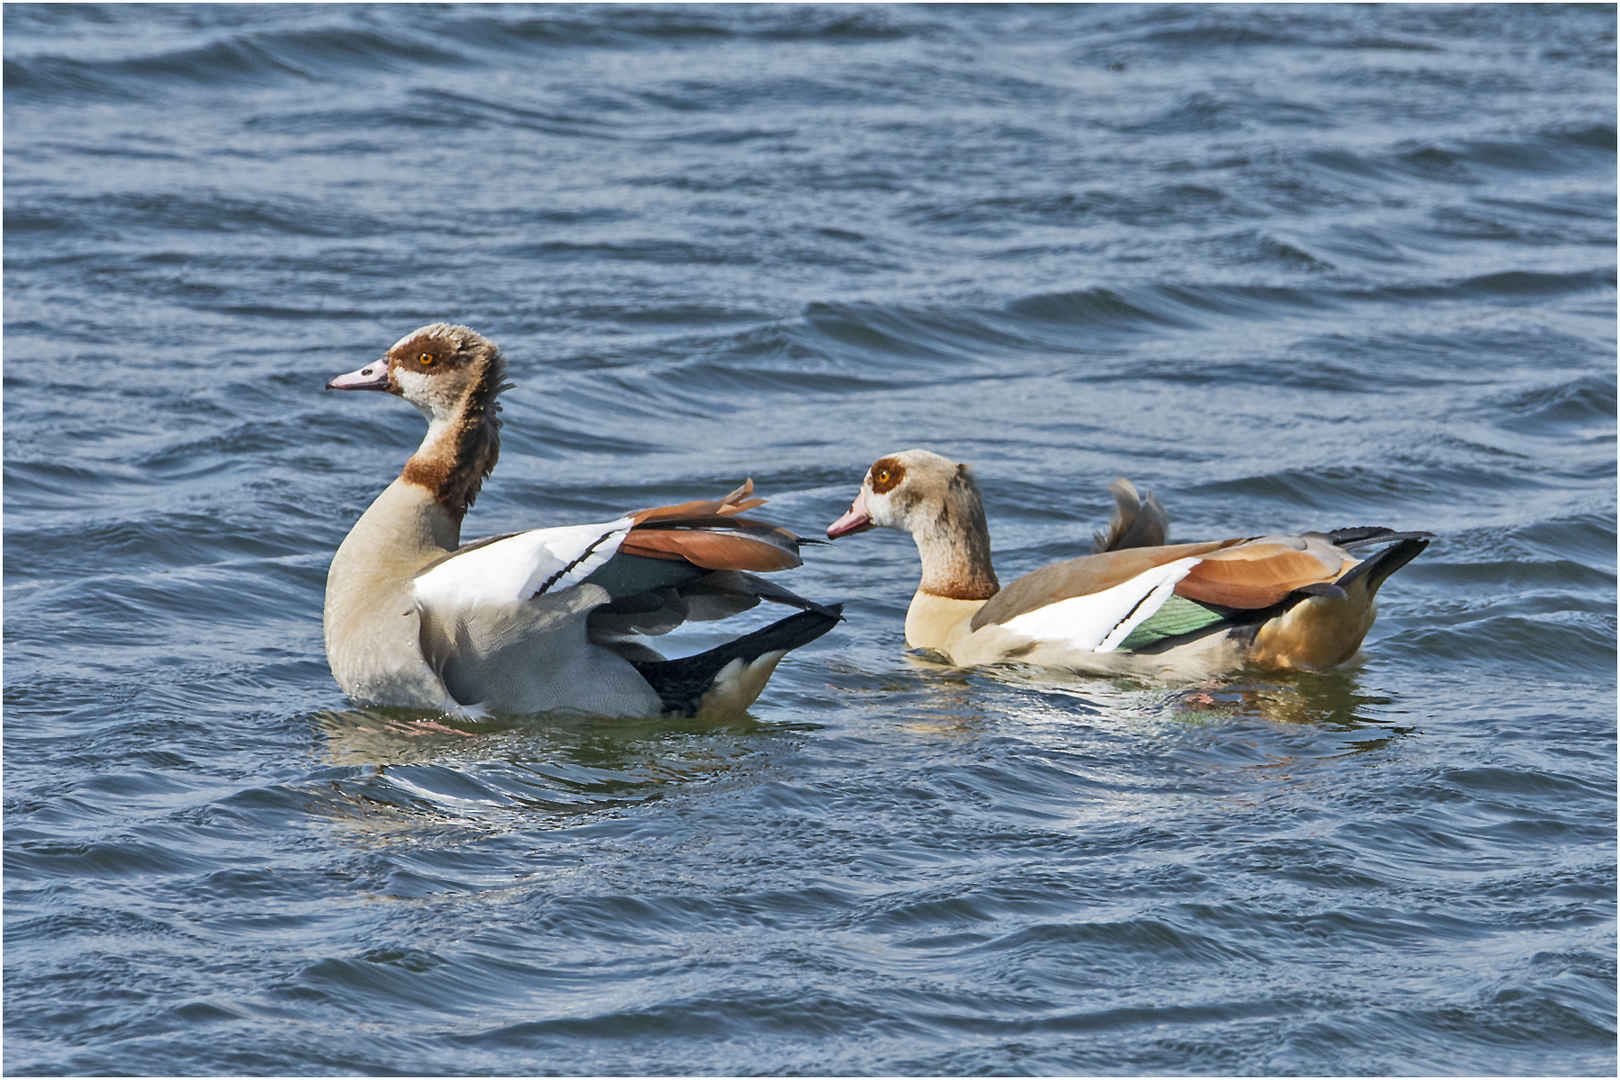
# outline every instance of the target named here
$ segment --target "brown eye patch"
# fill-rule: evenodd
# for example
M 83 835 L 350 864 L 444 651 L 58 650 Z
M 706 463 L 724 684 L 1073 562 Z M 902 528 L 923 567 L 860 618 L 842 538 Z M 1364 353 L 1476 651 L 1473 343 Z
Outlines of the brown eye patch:
M 905 466 L 894 458 L 883 458 L 874 463 L 870 472 L 872 487 L 875 494 L 884 494 L 891 491 L 904 481 L 906 473 Z
M 395 362 L 414 370 L 422 371 L 436 368 L 449 362 L 455 354 L 454 348 L 450 343 L 434 338 L 416 338 L 397 347 L 390 355 Z

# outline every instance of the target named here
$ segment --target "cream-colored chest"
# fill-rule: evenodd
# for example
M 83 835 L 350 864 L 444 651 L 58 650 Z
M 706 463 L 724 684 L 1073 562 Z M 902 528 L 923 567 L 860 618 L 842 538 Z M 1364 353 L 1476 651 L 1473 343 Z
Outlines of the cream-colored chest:
M 944 597 L 919 590 L 914 596 L 907 613 L 905 628 L 907 645 L 914 648 L 929 649 L 943 654 L 957 662 L 962 662 L 961 654 L 972 632 L 969 624 L 974 615 L 985 602 L 983 599 L 961 600 Z

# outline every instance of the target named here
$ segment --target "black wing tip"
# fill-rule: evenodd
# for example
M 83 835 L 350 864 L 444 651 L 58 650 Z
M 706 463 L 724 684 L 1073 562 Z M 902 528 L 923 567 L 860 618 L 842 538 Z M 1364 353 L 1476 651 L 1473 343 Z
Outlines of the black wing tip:
M 1370 555 L 1335 582 L 1341 588 L 1363 576 L 1369 577 L 1368 591 L 1375 594 L 1384 581 L 1411 561 L 1428 547 L 1432 534 L 1424 533 L 1396 534 L 1399 538 L 1389 546 Z
M 804 610 L 832 619 L 834 623 L 848 621 L 843 614 L 843 601 L 825 605 L 814 602 L 809 602 L 809 606 Z
M 734 641 L 733 647 L 750 643 L 759 646 L 755 651 L 754 656 L 779 648 L 797 648 L 823 635 L 844 619 L 842 602 L 824 605 L 817 603 L 806 609 Z
M 1329 542 L 1339 547 L 1347 549 L 1374 543 L 1391 543 L 1411 539 L 1429 540 L 1434 538 L 1435 533 L 1424 531 L 1398 531 L 1385 527 L 1360 526 L 1335 529 L 1325 534 Z

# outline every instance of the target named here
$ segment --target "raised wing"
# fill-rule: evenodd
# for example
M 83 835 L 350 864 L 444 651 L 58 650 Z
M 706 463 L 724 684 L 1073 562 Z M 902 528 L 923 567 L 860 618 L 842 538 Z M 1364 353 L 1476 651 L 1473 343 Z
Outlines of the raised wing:
M 609 523 L 533 530 L 474 542 L 428 565 L 415 579 L 414 592 L 421 618 L 421 643 L 424 655 L 458 702 L 499 682 L 537 678 L 534 672 L 568 668 L 561 655 L 601 644 L 643 663 L 657 655 L 630 638 L 665 633 L 687 620 L 717 619 L 748 609 L 763 599 L 816 612 L 821 627 L 838 614 L 757 578 L 747 571 L 783 569 L 799 565 L 798 538 L 788 530 L 738 516 L 765 500 L 749 498 L 751 481 L 719 501 L 695 502 L 640 511 Z M 582 653 L 579 669 L 588 670 L 590 658 Z M 545 664 L 536 659 L 542 652 L 552 659 Z
M 801 565 L 798 549 L 802 539 L 787 529 L 737 515 L 765 503 L 763 498 L 750 498 L 753 488 L 751 479 L 721 500 L 693 502 L 638 511 L 630 516 L 635 526 L 620 549 L 626 554 L 658 559 L 683 560 L 704 569 L 764 572 L 788 569 Z
M 627 517 L 608 523 L 531 530 L 472 543 L 428 565 L 415 578 L 414 591 L 417 602 L 424 609 L 442 611 L 473 608 L 488 608 L 520 603 L 538 595 L 577 584 L 612 559 L 632 529 L 634 519 Z
M 753 487 L 751 477 L 739 487 L 720 500 L 708 501 L 698 501 L 641 510 L 629 515 L 639 524 L 673 519 L 716 516 L 731 516 L 764 504 L 769 500 L 759 497 L 752 497 Z
M 799 538 L 789 530 L 737 515 L 766 501 L 751 497 L 751 480 L 720 500 L 694 502 L 639 511 L 609 523 L 530 530 L 474 542 L 428 565 L 415 579 L 415 593 L 419 604 L 444 610 L 512 604 L 592 579 L 617 599 L 639 591 L 680 585 L 706 570 L 773 571 L 802 565 L 798 553 Z M 687 564 L 688 569 L 669 566 L 670 562 Z
M 686 581 L 627 594 L 595 609 L 590 616 L 591 639 L 604 642 L 667 633 L 686 622 L 715 621 L 752 609 L 762 600 L 824 614 L 833 614 L 832 609 L 802 597 L 767 580 L 746 572 L 726 570 L 716 571 L 692 570 Z M 622 555 L 609 566 L 609 572 L 626 562 L 649 562 Z M 656 565 L 664 567 L 681 565 L 664 562 Z M 601 574 L 589 580 L 602 581 Z

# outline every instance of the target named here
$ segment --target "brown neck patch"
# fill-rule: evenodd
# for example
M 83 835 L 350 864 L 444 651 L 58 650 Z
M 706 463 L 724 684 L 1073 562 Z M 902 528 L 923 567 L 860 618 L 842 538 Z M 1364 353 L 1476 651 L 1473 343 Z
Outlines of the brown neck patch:
M 488 477 L 497 463 L 500 447 L 500 407 L 495 398 L 508 386 L 504 383 L 505 361 L 497 352 L 484 366 L 468 391 L 456 415 L 440 436 L 424 443 L 406 464 L 402 474 L 405 481 L 425 487 L 458 524 L 476 499 L 484 479 Z
M 999 584 L 993 581 L 987 583 L 981 582 L 962 584 L 931 585 L 926 580 L 919 585 L 919 591 L 951 600 L 987 600 L 994 596 L 999 589 Z
M 948 485 L 936 517 L 924 534 L 917 537 L 924 567 L 921 591 L 946 598 L 960 600 L 987 600 L 1001 589 L 992 564 L 987 522 L 978 490 L 967 467 L 958 466 Z

